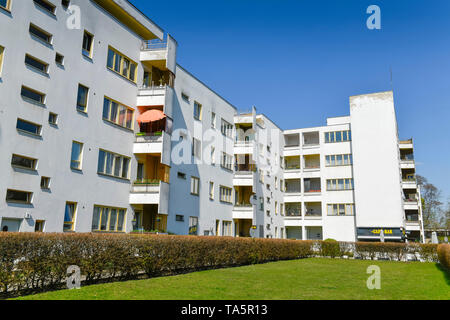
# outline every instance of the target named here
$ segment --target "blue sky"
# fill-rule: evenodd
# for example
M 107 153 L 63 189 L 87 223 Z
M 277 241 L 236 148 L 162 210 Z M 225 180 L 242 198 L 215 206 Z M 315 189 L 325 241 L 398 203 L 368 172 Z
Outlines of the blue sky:
M 417 172 L 444 191 L 444 199 L 450 195 L 450 21 L 450 0 L 427 1 L 395 0 L 382 1 L 348 0 L 254 0 L 162 1 L 130 0 L 142 11 L 179 42 L 178 62 L 241 110 L 249 110 L 253 104 L 283 129 L 289 129 L 324 125 L 327 117 L 349 115 L 349 96 L 359 94 L 390 90 L 390 67 L 393 72 L 393 83 L 400 138 L 415 138 Z M 373 3 L 381 8 L 382 30 L 368 30 L 366 8 Z

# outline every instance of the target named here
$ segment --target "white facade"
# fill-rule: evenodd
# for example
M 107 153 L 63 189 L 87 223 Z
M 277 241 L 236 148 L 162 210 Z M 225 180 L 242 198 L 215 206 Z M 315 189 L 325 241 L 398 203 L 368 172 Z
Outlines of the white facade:
M 8 8 L 0 8 L 0 94 L 3 98 L 0 107 L 0 196 L 0 224 L 3 231 L 88 232 L 106 232 L 157 231 L 184 234 L 305 239 L 379 240 L 382 228 L 387 240 L 401 240 L 402 231 L 412 232 L 410 238 L 423 236 L 420 195 L 415 178 L 412 141 L 399 141 L 392 92 L 356 96 L 350 99 L 350 116 L 328 119 L 327 126 L 283 131 L 265 116 L 253 111 L 240 114 L 234 106 L 176 63 L 177 42 L 126 1 L 104 0 L 72 0 L 69 8 L 62 7 L 60 0 L 22 1 L 12 0 Z M 81 16 L 79 28 L 69 28 L 67 22 L 79 8 Z M 88 89 L 86 101 L 79 95 L 80 85 Z

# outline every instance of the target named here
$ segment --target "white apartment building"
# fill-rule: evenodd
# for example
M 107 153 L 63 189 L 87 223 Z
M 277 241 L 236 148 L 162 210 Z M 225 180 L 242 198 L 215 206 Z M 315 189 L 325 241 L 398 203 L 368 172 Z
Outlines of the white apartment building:
M 178 42 L 126 0 L 0 0 L 0 94 L 3 98 L 0 107 L 0 217 L 0 230 L 28 232 L 132 232 L 155 231 L 182 234 L 301 239 L 374 240 L 398 241 L 423 238 L 420 192 L 416 182 L 412 140 L 399 141 L 392 92 L 350 97 L 350 117 L 329 118 L 325 127 L 283 131 L 267 117 L 253 110 L 242 112 L 176 63 Z

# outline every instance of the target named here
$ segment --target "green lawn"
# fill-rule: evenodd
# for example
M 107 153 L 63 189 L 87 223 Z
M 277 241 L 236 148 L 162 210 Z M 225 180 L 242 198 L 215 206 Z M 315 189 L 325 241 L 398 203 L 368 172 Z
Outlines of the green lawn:
M 442 271 L 435 263 L 410 263 L 379 261 L 369 261 L 313 258 L 293 261 L 285 261 L 252 266 L 206 271 L 176 276 L 133 281 L 103 284 L 84 287 L 79 290 L 65 290 L 24 297 L 21 299 L 73 299 L 77 300 L 88 299 L 111 299 L 164 300 L 168 299 L 185 300 L 230 300 L 241 299 L 246 300 L 291 299 L 298 300 L 323 299 L 450 299 L 450 275 Z M 368 275 L 366 271 L 369 265 L 378 265 L 381 269 L 381 290 L 369 290 L 366 286 Z

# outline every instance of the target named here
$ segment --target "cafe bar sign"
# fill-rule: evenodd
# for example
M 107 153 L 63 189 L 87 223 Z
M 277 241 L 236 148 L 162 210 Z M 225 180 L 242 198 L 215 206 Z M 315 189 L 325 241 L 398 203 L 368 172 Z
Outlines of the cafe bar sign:
M 401 239 L 404 237 L 404 233 L 402 228 L 358 228 L 357 231 L 358 238 L 364 238 L 369 239 L 380 238 L 381 234 L 382 230 L 385 238 L 396 239 Z

